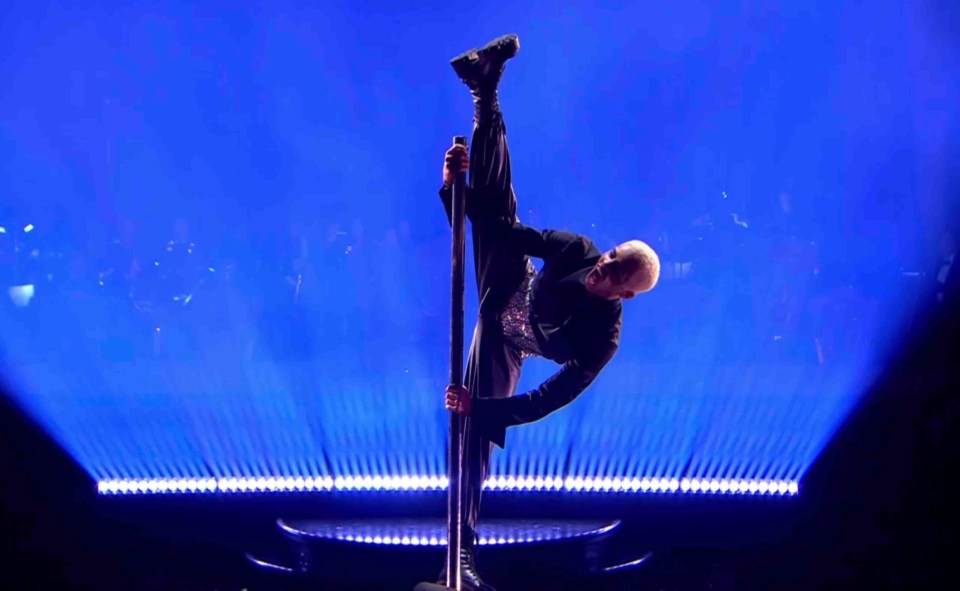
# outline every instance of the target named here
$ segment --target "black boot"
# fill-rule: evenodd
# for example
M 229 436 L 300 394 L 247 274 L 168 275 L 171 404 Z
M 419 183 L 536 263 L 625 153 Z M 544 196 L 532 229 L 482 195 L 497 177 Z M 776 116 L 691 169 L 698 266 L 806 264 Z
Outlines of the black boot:
M 519 40 L 517 35 L 506 35 L 492 41 L 480 49 L 472 49 L 454 58 L 451 63 L 458 76 L 469 88 L 474 98 L 475 110 L 475 119 L 478 123 L 499 110 L 497 88 L 507 61 L 519 52 Z
M 468 591 L 497 591 L 494 587 L 482 581 L 476 567 L 475 534 L 466 530 L 461 548 L 460 559 L 461 581 L 463 590 Z M 445 585 L 447 570 L 445 563 L 437 582 L 441 585 Z

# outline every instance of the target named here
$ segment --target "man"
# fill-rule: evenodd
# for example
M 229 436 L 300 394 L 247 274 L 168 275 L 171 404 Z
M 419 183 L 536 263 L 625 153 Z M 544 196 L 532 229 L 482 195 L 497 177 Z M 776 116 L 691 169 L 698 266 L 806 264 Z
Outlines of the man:
M 475 567 L 474 546 L 482 483 L 486 476 L 493 444 L 504 446 L 506 427 L 536 421 L 570 402 L 587 388 L 618 349 L 621 323 L 621 301 L 653 288 L 659 277 L 659 258 L 649 246 L 634 239 L 602 254 L 588 238 L 564 231 L 539 231 L 519 224 L 503 118 L 499 108 L 497 89 L 506 61 L 517 54 L 520 42 L 514 34 L 494 40 L 481 49 L 468 51 L 452 61 L 453 68 L 472 93 L 475 109 L 471 150 L 455 145 L 446 152 L 440 196 L 450 217 L 453 181 L 458 171 L 470 169 L 465 210 L 471 225 L 480 308 L 467 363 L 465 388 L 450 386 L 446 392 L 446 407 L 465 416 L 464 449 L 466 456 L 463 547 L 461 554 L 462 578 L 465 589 L 493 589 L 481 581 Z M 562 368 L 535 390 L 513 397 L 523 359 L 537 354 L 562 364 Z M 543 269 L 537 274 L 529 257 L 543 259 Z

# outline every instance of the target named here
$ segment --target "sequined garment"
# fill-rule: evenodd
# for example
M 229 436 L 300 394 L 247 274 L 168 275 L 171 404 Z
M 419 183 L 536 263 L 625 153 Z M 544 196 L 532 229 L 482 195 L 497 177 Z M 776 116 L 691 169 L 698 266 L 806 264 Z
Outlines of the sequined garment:
M 500 317 L 504 336 L 512 344 L 518 348 L 522 358 L 541 355 L 538 344 L 535 338 L 530 322 L 530 314 L 533 282 L 536 276 L 536 271 L 531 261 L 528 260 L 525 276 L 505 307 Z

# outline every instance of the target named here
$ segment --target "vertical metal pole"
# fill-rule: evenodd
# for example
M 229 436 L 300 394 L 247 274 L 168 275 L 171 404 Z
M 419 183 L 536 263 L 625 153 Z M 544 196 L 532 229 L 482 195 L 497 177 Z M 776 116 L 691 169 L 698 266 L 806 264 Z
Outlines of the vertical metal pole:
M 452 272 L 449 384 L 463 386 L 464 328 L 464 284 L 466 172 L 460 172 L 455 178 L 452 197 L 452 245 L 451 250 Z M 455 412 L 450 412 L 448 456 L 448 519 L 447 576 L 446 587 L 457 590 L 461 589 L 460 555 L 463 512 L 461 483 L 463 418 Z M 466 137 L 454 136 L 454 144 L 466 145 Z

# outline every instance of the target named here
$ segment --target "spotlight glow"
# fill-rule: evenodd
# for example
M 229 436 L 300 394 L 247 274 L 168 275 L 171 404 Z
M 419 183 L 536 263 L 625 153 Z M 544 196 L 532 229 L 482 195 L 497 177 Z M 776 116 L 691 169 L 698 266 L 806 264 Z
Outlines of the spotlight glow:
M 19 308 L 24 308 L 28 306 L 35 295 L 35 286 L 31 284 L 12 286 L 8 288 L 8 295 L 12 303 Z

